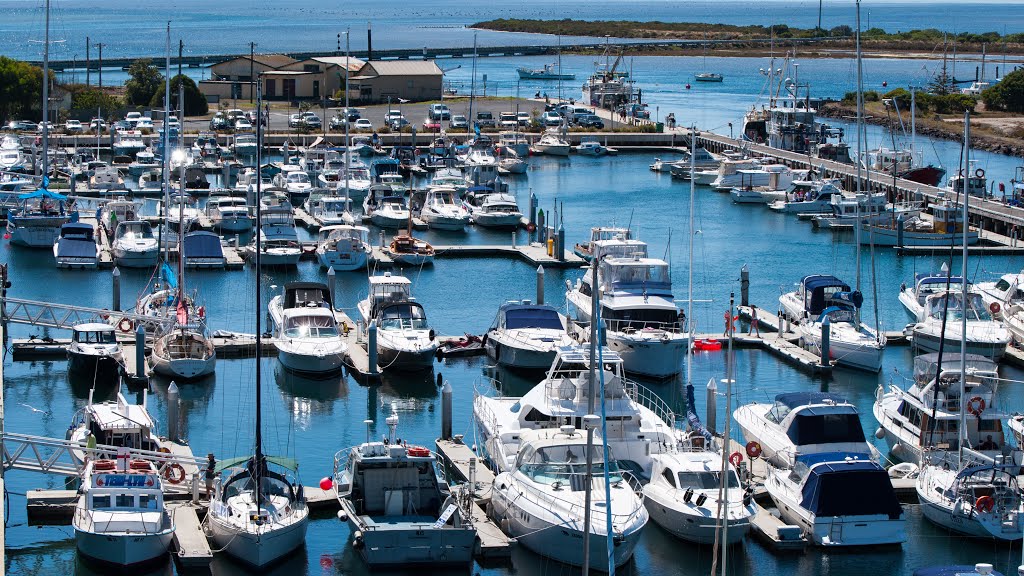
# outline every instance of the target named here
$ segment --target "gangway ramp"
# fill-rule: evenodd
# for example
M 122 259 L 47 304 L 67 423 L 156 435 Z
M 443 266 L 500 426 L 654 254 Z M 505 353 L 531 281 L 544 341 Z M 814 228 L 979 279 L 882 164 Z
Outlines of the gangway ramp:
M 0 299 L 0 315 L 3 321 L 59 329 L 71 330 L 75 325 L 93 322 L 110 323 L 118 327 L 123 320 L 130 321 L 133 332 L 135 327 L 142 324 L 148 333 L 157 333 L 167 330 L 175 321 L 174 317 L 157 317 L 113 310 L 59 304 L 15 298 L 4 297 Z

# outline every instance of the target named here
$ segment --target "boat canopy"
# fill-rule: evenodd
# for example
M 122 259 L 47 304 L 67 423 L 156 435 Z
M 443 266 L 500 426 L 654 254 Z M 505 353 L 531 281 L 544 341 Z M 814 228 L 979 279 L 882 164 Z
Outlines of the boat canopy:
M 850 292 L 850 287 L 836 277 L 829 275 L 811 275 L 803 278 L 801 282 L 804 290 L 804 306 L 808 313 L 812 315 L 818 315 L 826 308 L 828 299 L 836 292 Z
M 57 258 L 96 258 L 97 250 L 95 242 L 91 239 L 61 237 L 58 239 L 57 248 Z
M 60 231 L 62 236 L 73 235 L 79 235 L 91 240 L 94 235 L 94 229 L 92 225 L 79 222 L 70 222 L 62 225 Z
M 253 458 L 253 456 L 248 456 L 236 457 L 223 460 L 219 462 L 215 465 L 214 472 L 219 473 L 226 469 L 232 468 L 244 464 L 248 464 Z M 275 464 L 291 470 L 297 470 L 298 464 L 297 460 L 292 458 L 273 456 L 264 456 L 264 459 L 269 463 Z
M 798 446 L 819 444 L 846 443 L 861 443 L 865 442 L 864 432 L 856 410 L 848 406 L 844 406 L 840 410 L 811 407 L 799 411 L 792 421 L 786 433 L 793 443 Z
M 285 285 L 285 295 L 283 308 L 312 307 L 331 306 L 331 300 L 330 291 L 326 284 L 315 282 L 290 282 Z
M 864 460 L 842 460 L 819 463 L 811 468 L 802 488 L 801 506 L 815 514 L 817 518 L 826 517 L 884 515 L 894 520 L 902 517 L 903 511 L 897 499 L 887 472 L 875 463 Z
M 515 305 L 509 305 L 504 312 L 504 329 L 526 329 L 531 328 L 542 329 L 565 330 L 558 313 L 554 308 L 545 306 Z
M 183 250 L 186 260 L 196 258 L 224 258 L 223 249 L 219 236 L 211 232 L 205 231 L 198 231 L 186 234 L 183 243 Z

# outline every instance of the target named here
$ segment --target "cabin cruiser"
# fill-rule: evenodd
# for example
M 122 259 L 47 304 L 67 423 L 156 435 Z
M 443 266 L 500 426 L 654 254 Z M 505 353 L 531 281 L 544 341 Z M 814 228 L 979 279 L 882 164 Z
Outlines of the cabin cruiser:
M 341 369 L 347 346 L 340 334 L 335 318 L 329 289 L 325 284 L 306 282 L 290 282 L 285 285 L 284 294 L 273 297 L 268 306 L 270 316 L 274 324 L 274 344 L 278 351 L 278 359 L 284 367 L 294 372 L 319 374 L 336 372 Z
M 62 226 L 69 223 L 78 221 L 78 211 L 66 196 L 42 188 L 35 191 L 18 194 L 18 207 L 8 211 L 7 229 L 12 244 L 35 248 L 52 248 L 59 237 Z
M 819 351 L 822 346 L 822 332 L 825 321 L 829 323 L 830 354 L 838 365 L 876 372 L 880 370 L 886 339 L 884 335 L 860 321 L 859 310 L 863 304 L 863 295 L 858 291 L 851 291 L 850 287 L 834 276 L 826 275 L 810 275 L 802 278 L 796 290 L 780 295 L 779 300 L 783 313 L 796 324 L 795 331 L 799 334 L 802 346 Z
M 588 558 L 590 569 L 604 571 L 610 563 L 620 567 L 630 560 L 649 517 L 639 483 L 626 472 L 620 471 L 615 460 L 605 461 L 599 434 L 594 434 L 593 445 L 588 449 L 587 434 L 576 430 L 571 424 L 556 429 L 520 431 L 520 446 L 514 468 L 496 475 L 491 494 L 493 514 L 516 541 L 542 556 L 575 566 L 583 566 L 584 559 L 580 543 L 584 537 L 589 539 L 594 553 Z M 590 527 L 584 525 L 587 487 L 592 493 Z M 587 449 L 593 450 L 591 486 L 587 486 Z M 608 524 L 612 526 L 613 551 L 608 550 Z M 607 466 L 608 479 L 602 477 Z
M 769 209 L 780 212 L 798 214 L 815 214 L 832 213 L 834 200 L 844 196 L 844 192 L 835 182 L 829 181 L 813 182 L 807 187 L 800 186 L 799 181 L 791 189 L 786 192 L 785 197 L 768 204 Z
M 962 207 L 954 205 L 946 195 L 939 202 L 931 206 L 932 216 L 931 222 L 918 218 L 911 218 L 902 222 L 902 229 L 898 219 L 892 219 L 886 222 L 877 224 L 863 224 L 860 242 L 864 244 L 871 242 L 876 246 L 930 246 L 948 248 L 952 242 L 962 243 L 965 235 L 968 246 L 977 244 L 979 237 L 977 229 L 969 228 L 965 234 Z
M 164 506 L 162 478 L 153 462 L 143 459 L 129 459 L 126 453 L 118 455 L 117 460 L 101 458 L 88 461 L 82 474 L 82 483 L 72 522 L 75 534 L 76 547 L 81 555 L 119 566 L 128 566 L 166 559 L 175 528 L 172 516 Z
M 216 132 L 200 132 L 197 136 L 191 148 L 191 152 L 198 158 L 208 157 L 219 158 L 222 152 L 222 147 L 218 144 Z
M 938 353 L 915 356 L 912 383 L 906 390 L 892 383 L 887 391 L 881 384 L 876 391 L 873 413 L 880 426 L 874 435 L 885 439 L 893 456 L 906 462 L 918 463 L 926 451 L 932 449 L 956 450 L 960 442 L 959 424 L 961 403 L 966 401 L 971 416 L 966 420 L 966 443 L 976 451 L 990 458 L 1002 455 L 1002 448 L 1010 446 L 1002 424 L 1010 416 L 1001 408 L 996 394 L 1000 381 L 997 365 L 987 357 L 971 354 L 962 357 L 959 353 L 944 352 L 940 368 Z M 962 367 L 966 372 L 967 379 L 962 387 L 960 375 Z M 1014 455 L 1019 464 L 1021 456 L 1019 451 Z
M 429 328 L 423 307 L 411 296 L 411 281 L 403 276 L 394 276 L 387 272 L 383 275 L 376 275 L 369 278 L 369 295 L 357 305 L 362 321 L 363 329 L 367 331 L 371 322 L 376 322 L 378 355 L 380 366 L 401 369 L 431 368 L 438 345 L 433 329 Z
M 889 204 L 886 199 L 887 194 L 883 192 L 875 193 L 845 194 L 832 197 L 832 209 L 831 214 L 825 214 L 813 217 L 812 224 L 817 228 L 853 228 L 861 223 L 875 224 L 882 223 L 897 218 L 909 219 L 919 217 L 921 212 L 920 206 L 914 203 Z
M 754 443 L 761 456 L 774 467 L 785 469 L 793 468 L 800 456 L 837 452 L 863 454 L 865 458 L 877 460 L 878 452 L 865 438 L 857 408 L 838 395 L 818 392 L 790 392 L 776 395 L 773 403 L 753 403 L 742 406 L 734 411 L 733 416 L 747 443 Z
M 472 148 L 464 161 L 464 177 L 465 181 L 469 187 L 478 187 L 483 186 L 497 189 L 499 184 L 497 171 L 498 161 L 489 149 Z
M 411 216 L 410 211 L 403 196 L 391 195 L 377 197 L 377 190 L 371 189 L 370 193 L 364 201 L 364 213 L 370 215 L 372 223 L 381 228 L 400 228 L 406 225 Z
M 397 264 L 401 266 L 418 266 L 429 265 L 433 263 L 435 252 L 432 246 L 424 240 L 408 234 L 397 234 L 385 250 L 388 256 Z
M 517 156 L 524 157 L 529 154 L 529 142 L 525 134 L 521 132 L 509 131 L 499 132 L 498 148 L 512 150 Z
M 966 300 L 961 290 L 943 290 L 924 298 L 924 304 L 916 319 L 916 323 L 907 327 L 911 330 L 914 348 L 929 352 L 938 352 L 943 341 L 947 350 L 955 350 L 963 337 L 965 338 L 964 353 L 982 355 L 997 361 L 1002 358 L 1011 340 L 1010 334 L 1003 324 L 993 318 L 978 292 L 971 290 L 967 291 Z M 964 335 L 962 319 L 966 315 L 966 333 Z
M 578 146 L 573 147 L 577 154 L 585 156 L 601 156 L 609 154 L 609 149 L 603 145 L 594 137 L 583 136 Z
M 571 148 L 570 144 L 564 139 L 556 133 L 550 132 L 545 132 L 540 139 L 535 142 L 531 149 L 533 153 L 558 156 L 568 156 L 570 152 Z
M 622 357 L 607 348 L 601 349 L 593 393 L 590 383 L 590 352 L 587 345 L 573 345 L 560 348 L 544 379 L 521 397 L 491 397 L 478 394 L 474 399 L 473 412 L 481 453 L 489 467 L 497 472 L 506 472 L 514 470 L 521 445 L 521 433 L 526 430 L 555 430 L 564 425 L 583 426 L 583 417 L 590 413 L 588 405 L 591 393 L 597 394 L 603 380 L 609 446 L 620 466 L 632 471 L 639 477 L 650 478 L 653 467 L 652 454 L 691 449 L 695 445 L 683 430 L 676 427 L 676 415 L 668 405 L 650 390 L 624 377 Z
M 148 148 L 137 153 L 134 161 L 129 164 L 128 169 L 128 173 L 133 176 L 137 177 L 148 170 L 157 169 L 161 168 L 161 163 L 157 161 L 154 152 Z
M 489 228 L 511 228 L 515 229 L 519 227 L 523 217 L 514 196 L 504 193 L 491 193 L 477 196 L 478 205 L 471 208 L 473 222 L 477 225 Z
M 333 477 L 341 510 L 338 516 L 348 523 L 354 539 L 353 547 L 371 568 L 407 568 L 412 565 L 454 565 L 468 568 L 472 563 L 478 539 L 471 512 L 472 503 L 451 493 L 435 454 L 426 448 L 407 444 L 399 439 L 396 434 L 399 419 L 394 405 L 386 421 L 390 433 L 381 441 L 370 441 L 368 430 L 366 442 L 354 447 L 336 452 Z
M 285 189 L 293 206 L 301 206 L 309 197 L 312 190 L 312 184 L 308 174 L 297 169 L 281 172 L 275 179 L 275 185 Z
M 234 151 L 237 156 L 242 157 L 251 157 L 255 156 L 258 148 L 257 137 L 255 134 L 247 133 L 245 134 L 237 134 L 234 139 Z
M 351 199 L 341 196 L 312 196 L 306 201 L 305 208 L 306 212 L 318 223 L 322 226 L 347 225 L 354 225 L 357 221 L 351 210 Z
M 769 466 L 765 488 L 775 503 L 784 522 L 800 526 L 806 537 L 815 544 L 824 547 L 872 546 L 904 543 L 907 538 L 905 529 L 906 515 L 896 496 L 887 471 L 877 463 L 857 454 L 833 453 L 816 453 L 797 457 L 793 469 L 783 469 Z
M 113 233 L 116 228 L 118 222 L 125 221 L 139 220 L 139 205 L 133 201 L 125 199 L 122 195 L 114 200 L 103 202 L 97 210 L 96 215 L 97 223 L 105 228 L 108 234 Z
M 960 174 L 950 177 L 946 186 L 950 194 L 956 195 L 964 192 L 965 185 L 968 194 L 975 197 L 982 198 L 991 198 L 992 194 L 988 188 L 988 182 L 983 169 L 978 168 L 973 175 L 970 174 L 964 175 L 962 168 Z
M 964 450 L 965 457 L 959 463 L 956 454 L 943 451 L 926 453 L 916 483 L 916 487 L 922 513 L 929 521 L 957 533 L 971 537 L 1007 542 L 1022 540 L 1021 493 L 1017 480 L 1020 469 L 1019 463 L 1005 461 L 1002 456 L 972 460 L 968 450 Z
M 159 257 L 159 245 L 149 222 L 139 220 L 135 221 L 119 221 L 115 230 L 111 244 L 114 259 L 118 266 L 134 268 L 147 268 L 155 265 Z
M 343 224 L 322 227 L 318 232 L 316 254 L 322 268 L 333 268 L 336 272 L 358 270 L 367 266 L 368 258 L 372 250 L 368 240 L 369 232 L 367 227 Z
M 725 158 L 716 167 L 700 168 L 693 172 L 692 177 L 694 184 L 711 186 L 716 188 L 728 186 L 730 188 L 741 184 L 740 179 L 737 175 L 739 170 L 752 170 L 761 167 L 761 161 L 757 159 L 743 158 Z
M 691 160 L 690 154 L 688 149 L 681 151 L 681 157 L 675 160 L 667 160 L 660 158 L 655 158 L 653 163 L 649 167 L 652 171 L 665 173 L 669 173 L 674 177 L 688 180 L 690 177 L 691 161 L 692 161 L 696 170 L 709 170 L 717 168 L 722 159 L 711 153 L 701 146 L 696 149 L 696 157 Z
M 585 243 L 577 243 L 574 248 L 574 252 L 579 256 L 589 262 L 593 259 L 595 246 L 597 242 L 610 240 L 629 241 L 633 240 L 630 228 L 612 227 L 592 227 L 590 239 Z M 646 244 L 640 243 L 643 247 L 643 249 L 646 254 Z
M 611 248 L 616 244 L 621 244 L 624 254 L 608 253 L 605 258 L 595 257 L 598 268 L 598 286 L 593 286 L 592 274 L 587 274 L 573 286 L 567 282 L 566 298 L 578 321 L 588 324 L 591 320 L 592 298 L 599 298 L 599 320 L 603 322 L 603 335 L 609 347 L 622 357 L 627 371 L 655 378 L 666 378 L 680 373 L 689 340 L 681 319 L 681 313 L 674 301 L 668 264 L 662 260 L 646 257 L 646 245 L 643 252 L 629 252 L 634 247 L 629 243 L 613 240 L 597 242 Z
M 138 192 L 158 192 L 163 190 L 162 171 L 158 169 L 156 170 L 147 170 L 142 172 L 138 178 Z
M 573 340 L 567 331 L 562 317 L 554 307 L 537 304 L 532 304 L 529 300 L 509 302 L 501 305 L 493 323 L 486 335 L 484 344 L 487 354 L 498 363 L 512 368 L 529 369 L 546 369 L 550 367 L 559 348 L 573 344 Z
M 884 147 L 865 152 L 862 165 L 871 170 L 879 171 L 894 177 L 931 186 L 938 186 L 946 173 L 946 169 L 925 164 L 921 150 L 903 149 L 896 150 Z
M 1020 287 L 1024 279 L 1024 272 L 1017 274 L 1004 274 L 996 282 L 984 282 L 976 284 L 975 288 L 981 295 L 984 302 L 995 318 L 1001 320 L 1010 333 L 1015 342 L 1024 342 L 1024 290 Z
M 721 543 L 728 545 L 740 543 L 750 531 L 752 517 L 758 512 L 751 493 L 744 489 L 734 466 L 729 462 L 725 475 L 725 502 L 720 504 L 719 496 L 722 485 L 721 454 L 713 451 L 700 450 L 652 454 L 653 466 L 650 482 L 643 486 L 644 502 L 653 521 L 678 538 L 699 544 L 712 545 L 721 531 L 723 516 L 728 525 L 727 540 Z
M 907 287 L 905 282 L 900 288 L 899 300 L 911 318 L 916 321 L 923 313 L 928 297 L 943 293 L 949 290 L 961 291 L 964 278 L 957 276 L 951 276 L 945 263 L 944 263 L 940 272 L 935 274 L 929 273 L 923 273 L 915 274 L 913 286 Z
M 456 192 L 453 188 L 439 187 L 431 187 L 427 191 L 423 205 L 420 211 L 420 218 L 424 220 L 430 228 L 451 231 L 463 231 L 470 218 L 469 212 L 457 198 Z
M 250 258 L 254 258 L 256 249 L 260 250 L 261 258 L 261 266 L 273 267 L 278 266 L 297 266 L 302 253 L 294 223 L 294 216 L 290 205 L 285 208 L 268 208 L 261 210 L 261 219 L 259 232 L 247 248 Z
M 222 197 L 213 197 L 208 200 L 206 206 L 206 213 L 213 227 L 224 233 L 239 233 L 251 231 L 254 222 L 250 216 L 248 204 L 244 198 L 236 197 Z
M 74 222 L 63 225 L 60 230 L 60 236 L 52 246 L 57 268 L 80 269 L 95 269 L 98 264 L 98 255 L 99 251 L 94 236 L 93 225 Z
M 454 168 L 444 168 L 436 171 L 430 182 L 429 186 L 441 186 L 454 188 L 458 194 L 462 194 L 466 192 L 468 187 L 466 181 L 460 171 Z
M 120 130 L 116 132 L 113 144 L 113 154 L 119 156 L 125 156 L 134 158 L 138 152 L 146 149 L 147 147 L 143 139 L 141 131 L 135 130 Z
M 68 362 L 68 370 L 95 379 L 96 382 L 107 382 L 116 381 L 120 368 L 124 361 L 121 345 L 117 342 L 115 328 L 105 323 L 84 323 L 73 326 L 71 341 L 67 348 Z
M 358 200 L 366 196 L 370 187 L 373 183 L 370 174 L 369 168 L 364 165 L 358 165 L 352 164 L 347 170 L 348 176 L 346 180 L 345 171 L 340 174 L 336 193 L 339 195 L 345 195 L 347 190 L 347 195 L 354 200 Z
M 196 198 L 186 193 L 176 193 L 169 196 L 169 204 L 166 215 L 167 227 L 176 234 L 183 235 L 197 223 L 201 215 Z M 164 238 L 165 242 L 176 243 L 176 239 Z
M 185 189 L 194 190 L 208 190 L 211 185 L 207 177 L 204 169 L 202 165 L 197 163 L 189 166 L 185 168 L 184 185 Z
M 514 174 L 525 174 L 529 168 L 528 159 L 528 155 L 521 155 L 511 148 L 505 149 L 503 148 L 499 155 L 498 166 L 497 170 L 499 175 Z
M 807 178 L 807 170 L 793 170 L 783 164 L 761 164 L 752 168 L 738 169 L 732 174 L 721 176 L 710 184 L 715 190 L 726 191 L 736 188 L 759 187 L 769 187 L 773 189 L 783 189 L 789 186 L 792 182 Z

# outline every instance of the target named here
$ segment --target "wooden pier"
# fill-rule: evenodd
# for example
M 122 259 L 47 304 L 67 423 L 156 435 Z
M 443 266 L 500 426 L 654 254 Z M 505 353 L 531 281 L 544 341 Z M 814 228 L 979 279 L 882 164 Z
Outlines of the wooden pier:
M 435 443 L 437 452 L 452 476 L 463 482 L 468 482 L 470 474 L 470 461 L 475 460 L 475 485 L 464 488 L 472 491 L 474 504 L 472 514 L 480 544 L 478 556 L 483 559 L 505 558 L 511 556 L 511 546 L 514 540 L 505 535 L 484 510 L 489 506 L 489 494 L 494 481 L 494 475 L 469 447 L 458 441 L 438 439 Z

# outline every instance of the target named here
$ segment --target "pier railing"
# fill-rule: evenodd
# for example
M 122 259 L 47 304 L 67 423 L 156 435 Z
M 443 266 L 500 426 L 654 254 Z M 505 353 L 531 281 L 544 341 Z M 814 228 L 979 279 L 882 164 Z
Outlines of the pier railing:
M 86 323 L 109 323 L 122 329 L 127 325 L 124 320 L 130 322 L 131 328 L 127 331 L 133 334 L 136 326 L 143 325 L 149 334 L 164 332 L 176 322 L 174 317 L 157 317 L 127 312 L 57 304 L 41 301 L 35 301 L 17 298 L 3 297 L 0 300 L 0 319 L 5 322 L 11 322 L 60 329 L 70 330 L 76 325 Z

